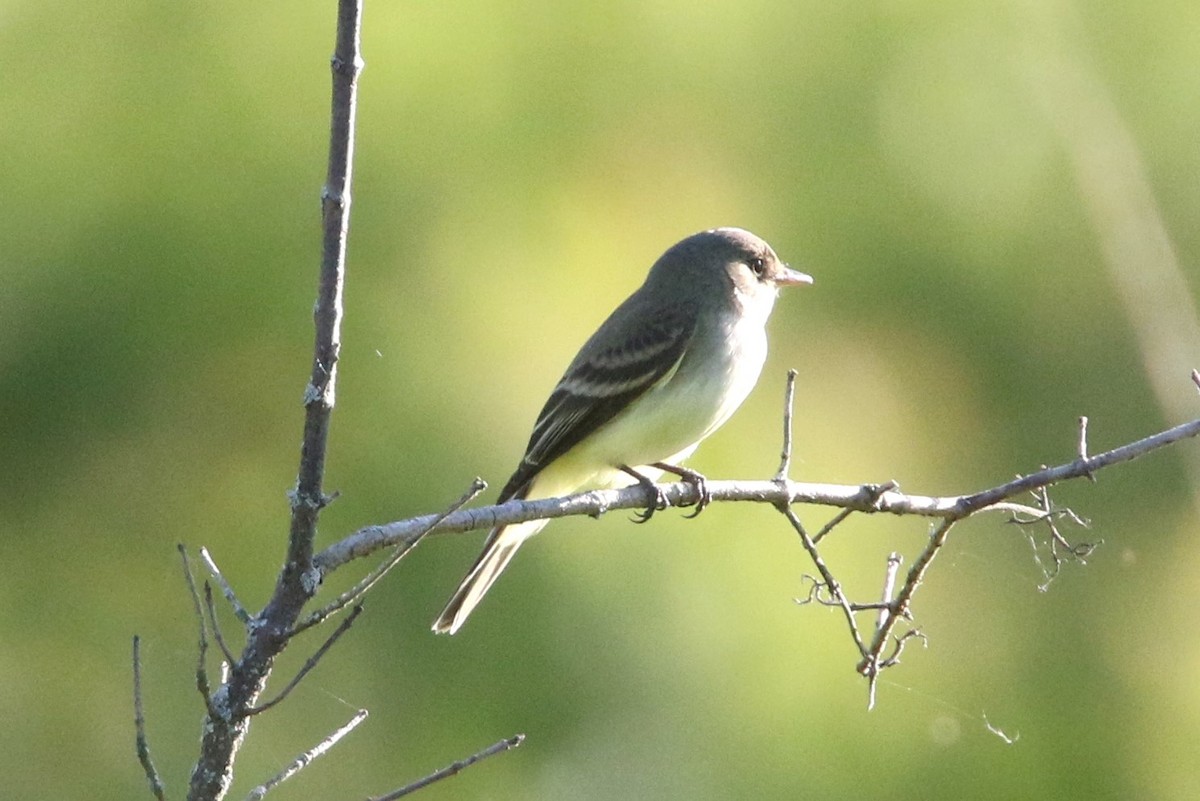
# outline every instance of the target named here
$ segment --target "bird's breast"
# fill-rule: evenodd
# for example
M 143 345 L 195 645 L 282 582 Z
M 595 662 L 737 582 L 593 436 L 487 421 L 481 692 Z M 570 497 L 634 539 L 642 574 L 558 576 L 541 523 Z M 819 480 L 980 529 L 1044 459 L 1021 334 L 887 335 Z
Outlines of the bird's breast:
M 693 447 L 720 427 L 743 402 L 757 381 L 766 355 L 766 340 L 763 326 L 744 319 L 726 326 L 701 326 L 675 370 L 637 399 L 627 408 L 562 457 L 569 463 L 637 466 L 667 460 Z

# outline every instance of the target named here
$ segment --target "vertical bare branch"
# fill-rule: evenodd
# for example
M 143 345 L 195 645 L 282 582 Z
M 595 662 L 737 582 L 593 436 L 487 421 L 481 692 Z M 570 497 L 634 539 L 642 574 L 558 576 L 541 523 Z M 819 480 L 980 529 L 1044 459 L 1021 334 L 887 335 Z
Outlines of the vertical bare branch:
M 330 425 L 336 394 L 336 372 L 340 351 L 346 252 L 349 224 L 357 78 L 363 66 L 360 51 L 361 4 L 352 0 L 341 0 L 338 5 L 338 35 L 331 63 L 333 78 L 330 143 L 327 179 L 321 194 L 323 234 L 323 251 L 314 316 L 315 338 L 311 378 L 304 392 L 305 420 L 297 482 L 291 494 L 292 517 L 287 558 L 280 584 L 297 583 L 295 590 L 306 592 L 302 576 L 310 571 L 318 515 L 329 500 L 322 490 Z
M 204 701 L 210 717 L 216 715 L 206 664 L 208 644 L 206 628 L 206 621 L 185 546 L 181 542 L 177 547 L 181 557 L 184 576 L 189 590 L 198 624 L 198 658 L 196 670 L 196 686 Z
M 775 477 L 776 481 L 785 481 L 789 478 L 793 444 L 793 412 L 795 385 L 797 371 L 793 368 L 788 370 L 785 391 L 785 399 L 783 421 L 783 435 L 780 465 Z
M 894 591 L 897 574 L 903 562 L 903 556 L 897 552 L 892 552 L 888 558 L 884 585 L 881 595 L 881 605 L 877 621 L 877 630 L 886 625 L 889 616 L 893 614 L 891 607 L 892 597 Z
M 357 78 L 364 64 L 360 55 L 362 0 L 338 0 L 336 46 L 331 60 L 332 82 L 332 108 L 327 179 L 321 195 L 324 238 L 314 317 L 314 353 L 310 379 L 304 393 L 305 419 L 297 481 L 290 495 L 292 514 L 285 560 L 273 593 L 265 608 L 248 626 L 249 637 L 239 661 L 231 666 L 227 678 L 210 704 L 203 730 L 200 754 L 191 776 L 188 801 L 216 801 L 227 795 L 237 751 L 248 730 L 250 717 L 246 713 L 262 692 L 277 655 L 286 647 L 291 629 L 304 606 L 319 587 L 319 575 L 311 567 L 318 514 L 329 501 L 323 490 L 326 452 L 335 397 L 336 373 L 340 344 L 346 246 L 349 220 Z
M 146 735 L 141 682 L 140 638 L 137 634 L 133 638 L 133 671 L 136 748 L 139 761 L 145 772 L 152 793 L 158 801 L 165 801 L 165 787 L 159 774 L 152 760 Z

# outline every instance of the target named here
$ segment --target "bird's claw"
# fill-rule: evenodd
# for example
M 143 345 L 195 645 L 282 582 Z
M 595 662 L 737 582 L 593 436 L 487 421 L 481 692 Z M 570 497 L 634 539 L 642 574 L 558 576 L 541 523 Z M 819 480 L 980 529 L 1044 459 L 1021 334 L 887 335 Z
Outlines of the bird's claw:
M 667 508 L 669 505 L 665 494 L 658 486 L 648 480 L 643 485 L 654 494 L 654 502 L 643 510 L 635 513 L 633 518 L 633 522 L 641 524 L 650 520 L 656 512 Z
M 704 475 L 695 471 L 681 469 L 680 478 L 683 482 L 689 484 L 695 488 L 698 495 L 698 499 L 692 512 L 684 516 L 689 519 L 697 517 L 712 502 L 712 496 L 707 486 L 707 480 Z
M 654 501 L 643 510 L 634 514 L 632 520 L 636 523 L 644 523 L 650 520 L 656 512 L 667 508 L 669 504 L 665 494 L 651 479 L 626 466 L 622 466 L 620 469 L 635 479 L 637 483 L 653 495 Z
M 693 470 L 664 463 L 656 463 L 652 465 L 678 477 L 681 481 L 690 485 L 696 489 L 698 497 L 694 510 L 685 516 L 689 519 L 697 517 L 712 502 L 712 496 L 707 486 L 707 478 L 702 474 Z

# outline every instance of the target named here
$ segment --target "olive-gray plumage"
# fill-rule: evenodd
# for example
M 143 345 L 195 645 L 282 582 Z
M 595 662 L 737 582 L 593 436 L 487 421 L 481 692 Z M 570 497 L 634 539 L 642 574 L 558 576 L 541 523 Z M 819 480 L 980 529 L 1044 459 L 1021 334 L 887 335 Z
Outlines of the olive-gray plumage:
M 811 277 L 787 268 L 764 240 L 740 228 L 717 228 L 690 236 L 670 248 L 653 264 L 643 285 L 618 307 L 580 349 L 541 411 L 519 466 L 500 493 L 498 501 L 558 497 L 582 489 L 629 484 L 629 469 L 652 479 L 663 472 L 647 465 L 677 465 L 736 410 L 756 383 L 766 354 L 765 326 L 779 286 L 811 283 Z M 482 553 L 432 627 L 438 633 L 455 633 L 524 542 L 548 522 L 542 520 L 498 527 L 490 533 Z

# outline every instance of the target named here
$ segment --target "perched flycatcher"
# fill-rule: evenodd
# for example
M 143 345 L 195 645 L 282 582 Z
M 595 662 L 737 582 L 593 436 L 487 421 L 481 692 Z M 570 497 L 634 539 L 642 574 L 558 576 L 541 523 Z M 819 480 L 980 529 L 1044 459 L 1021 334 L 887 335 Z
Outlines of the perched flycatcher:
M 539 416 L 520 465 L 499 494 L 498 501 L 560 497 L 578 490 L 647 483 L 666 470 L 695 483 L 705 504 L 703 476 L 677 466 L 733 414 L 757 382 L 767 351 L 765 327 L 779 287 L 811 283 L 813 278 L 783 265 L 767 242 L 740 228 L 719 228 L 692 235 L 667 250 L 652 267 L 643 285 L 618 307 L 583 346 L 551 394 Z M 539 520 L 495 527 L 487 539 L 483 551 L 432 627 L 435 632 L 453 634 L 460 628 L 522 544 L 548 522 Z

